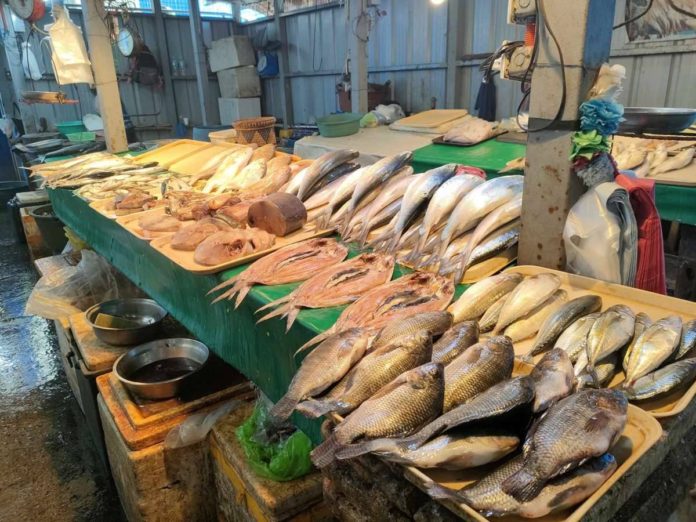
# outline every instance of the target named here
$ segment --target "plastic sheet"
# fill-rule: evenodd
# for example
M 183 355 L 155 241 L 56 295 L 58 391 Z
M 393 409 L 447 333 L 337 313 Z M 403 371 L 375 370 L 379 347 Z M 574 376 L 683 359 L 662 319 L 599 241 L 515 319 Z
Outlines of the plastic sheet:
M 170 449 L 176 449 L 195 444 L 205 439 L 210 431 L 219 419 L 225 416 L 242 404 L 242 402 L 237 400 L 230 400 L 215 409 L 194 414 L 168 432 L 164 442 L 165 450 Z
M 52 51 L 51 58 L 56 79 L 59 85 L 82 83 L 94 84 L 94 80 L 90 62 L 82 34 L 79 28 L 73 23 L 68 14 L 62 7 L 53 3 L 52 12 L 56 22 L 46 26 Z

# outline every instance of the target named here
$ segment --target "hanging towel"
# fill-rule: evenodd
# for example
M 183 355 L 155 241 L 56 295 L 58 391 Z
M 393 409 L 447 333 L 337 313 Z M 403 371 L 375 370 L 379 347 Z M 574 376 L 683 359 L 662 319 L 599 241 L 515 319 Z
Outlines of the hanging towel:
M 475 104 L 475 108 L 478 112 L 478 117 L 484 120 L 491 121 L 496 121 L 496 88 L 492 74 L 489 76 L 484 76 L 478 92 Z
M 662 294 L 666 294 L 666 286 L 665 263 L 663 239 L 660 218 L 655 203 L 654 188 L 655 184 L 654 180 L 633 177 L 625 174 L 619 174 L 615 181 L 629 192 L 631 205 L 636 218 L 638 229 L 638 257 L 635 287 Z

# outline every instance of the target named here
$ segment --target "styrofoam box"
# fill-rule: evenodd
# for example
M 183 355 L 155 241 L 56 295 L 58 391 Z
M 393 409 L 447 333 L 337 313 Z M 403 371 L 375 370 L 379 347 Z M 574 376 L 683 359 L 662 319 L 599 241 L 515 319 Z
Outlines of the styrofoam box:
M 246 98 L 259 97 L 261 94 L 261 86 L 259 77 L 255 66 L 245 66 L 222 70 L 217 72 L 219 86 L 222 98 Z
M 255 54 L 248 36 L 231 36 L 213 41 L 209 54 L 209 62 L 212 72 L 217 72 L 226 69 L 255 64 Z
M 261 117 L 261 109 L 260 98 L 256 98 L 218 98 L 220 117 L 220 121 L 222 125 L 228 125 L 239 119 Z

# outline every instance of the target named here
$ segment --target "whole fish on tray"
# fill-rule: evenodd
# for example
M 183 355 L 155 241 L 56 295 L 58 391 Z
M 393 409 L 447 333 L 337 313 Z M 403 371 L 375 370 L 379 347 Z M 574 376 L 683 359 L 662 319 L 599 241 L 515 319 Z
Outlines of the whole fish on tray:
M 294 292 L 262 307 L 258 311 L 272 307 L 279 306 L 279 308 L 261 318 L 259 322 L 278 316 L 287 317 L 287 331 L 292 326 L 301 308 L 324 308 L 347 304 L 354 301 L 367 291 L 385 283 L 391 279 L 394 267 L 394 260 L 393 256 L 374 253 L 365 253 L 336 265 L 326 268 L 310 278 L 299 286 Z
M 325 177 L 335 168 L 358 157 L 359 153 L 353 150 L 339 150 L 326 153 L 318 158 L 309 166 L 293 177 L 285 191 L 292 194 L 297 195 L 300 200 L 306 199 L 309 195 L 310 190 Z
M 635 383 L 637 379 L 644 376 L 656 369 L 673 354 L 679 344 L 682 332 L 682 320 L 676 316 L 669 316 L 655 322 L 644 330 L 633 347 L 628 359 L 626 371 L 626 379 L 622 387 L 627 387 Z
M 472 251 L 469 260 L 469 268 L 475 265 L 491 258 L 509 249 L 518 243 L 520 232 L 520 220 L 518 219 L 498 229 L 482 240 Z M 447 275 L 456 271 L 461 259 L 460 251 L 468 245 L 472 235 L 468 234 L 453 241 L 448 248 L 443 258 L 440 259 L 440 264 L 439 273 L 443 275 Z M 466 236 L 466 242 L 461 245 L 457 244 Z M 466 274 L 466 269 L 462 274 L 462 276 Z
M 370 439 L 408 436 L 430 421 L 441 412 L 444 390 L 443 367 L 436 363 L 429 363 L 404 373 L 383 387 L 379 391 L 350 414 L 334 429 L 332 435 L 310 453 L 312 461 L 319 469 L 333 462 L 337 451 L 346 449 L 347 445 L 356 442 L 361 443 L 352 450 L 363 450 Z
M 444 310 L 451 300 L 454 293 L 454 285 L 446 279 L 431 273 L 419 272 L 414 272 L 375 288 L 366 293 L 342 312 L 337 321 L 331 328 L 309 341 L 297 351 L 301 352 L 319 342 L 328 336 L 356 326 L 360 326 L 377 329 L 383 327 L 392 321 L 398 321 L 422 312 Z
M 356 328 L 331 337 L 322 343 L 305 358 L 290 384 L 287 393 L 269 410 L 269 414 L 275 421 L 284 421 L 289 417 L 299 402 L 319 394 L 343 377 L 348 371 L 364 354 L 368 344 L 369 336 L 366 330 Z
M 624 305 L 614 305 L 603 312 L 593 325 L 588 334 L 586 347 L 587 359 L 587 368 L 590 374 L 594 375 L 594 364 L 622 348 L 632 339 L 635 325 L 635 314 L 630 308 Z
M 504 335 L 510 338 L 514 343 L 534 336 L 539 330 L 548 316 L 554 313 L 566 303 L 567 299 L 567 291 L 560 289 L 555 292 L 545 301 L 539 305 L 527 315 L 517 320 L 504 329 Z
M 688 354 L 696 345 L 696 320 L 691 320 L 684 323 L 681 341 L 679 346 L 674 356 L 675 361 L 676 360 L 680 359 Z
M 341 178 L 338 186 L 331 194 L 326 207 L 317 218 L 317 227 L 323 229 L 328 227 L 331 219 L 336 211 L 345 203 L 349 201 L 358 182 L 365 172 L 369 170 L 372 166 L 366 166 L 360 168 Z
M 513 289 L 502 308 L 497 322 L 493 332 L 495 334 L 503 330 L 512 323 L 528 314 L 553 295 L 560 286 L 561 282 L 557 275 L 549 273 L 544 273 L 526 278 L 518 285 Z
M 466 320 L 477 319 L 481 316 L 495 303 L 503 296 L 510 294 L 523 280 L 523 275 L 515 273 L 504 273 L 486 278 L 476 283 L 467 289 L 458 300 L 451 305 L 448 310 L 453 314 L 455 323 Z
M 247 166 L 253 155 L 253 149 L 250 147 L 245 147 L 235 151 L 226 157 L 218 167 L 213 175 L 207 181 L 202 190 L 203 193 L 217 193 L 225 191 L 234 181 L 237 175 Z
M 305 280 L 318 271 L 341 262 L 348 254 L 347 248 L 334 239 L 328 238 L 319 238 L 304 241 L 286 246 L 255 261 L 247 269 L 210 290 L 209 294 L 228 287 L 233 287 L 216 298 L 213 303 L 217 302 L 223 299 L 231 299 L 237 294 L 235 307 L 239 306 L 254 284 L 275 285 L 297 282 Z
M 477 321 L 464 321 L 455 325 L 443 333 L 442 337 L 433 345 L 432 361 L 447 365 L 470 347 L 474 346 L 479 341 L 479 327 Z
M 633 338 L 628 346 L 623 350 L 622 366 L 625 372 L 628 367 L 628 362 L 631 355 L 632 351 L 641 335 L 653 322 L 651 318 L 645 313 L 642 312 L 637 314 L 636 313 Z
M 204 266 L 213 266 L 231 261 L 240 257 L 270 248 L 275 243 L 275 236 L 257 228 L 234 229 L 217 232 L 209 236 L 196 247 L 194 253 L 194 261 Z
M 586 354 L 586 349 L 587 337 L 589 332 L 600 313 L 595 312 L 582 317 L 576 320 L 566 328 L 556 341 L 553 347 L 563 349 L 570 358 L 571 362 L 575 363 L 582 354 Z
M 602 456 L 620 438 L 626 424 L 628 403 L 623 393 L 618 390 L 581 390 L 553 405 L 548 411 L 529 432 L 523 448 L 524 463 L 519 470 L 503 481 L 502 490 L 520 501 L 527 502 L 537 496 L 549 480 L 577 467 L 589 458 Z
M 371 349 L 374 350 L 391 343 L 397 339 L 417 333 L 423 332 L 432 337 L 438 337 L 452 326 L 452 315 L 445 311 L 433 311 L 415 314 L 398 321 L 394 321 L 388 324 L 381 330 L 371 345 Z
M 567 353 L 559 348 L 555 348 L 545 354 L 534 367 L 530 375 L 534 382 L 535 390 L 535 397 L 532 410 L 537 413 L 547 410 L 553 404 L 571 394 L 574 386 L 574 376 L 573 367 Z
M 696 358 L 687 358 L 667 365 L 654 372 L 642 377 L 638 379 L 624 390 L 629 401 L 639 401 L 659 398 L 672 391 L 682 387 L 691 385 L 696 378 Z
M 587 369 L 583 370 L 577 375 L 576 382 L 576 389 L 588 388 L 589 387 L 598 388 L 607 387 L 615 375 L 619 365 L 620 352 L 614 352 L 596 363 L 594 367 L 594 375 L 589 373 Z
M 434 482 L 427 484 L 427 492 L 432 498 L 450 500 L 456 503 L 466 505 L 488 517 L 500 517 L 508 515 L 515 515 L 525 518 L 538 518 L 567 509 L 584 501 L 602 486 L 617 468 L 617 461 L 609 452 L 604 455 L 591 459 L 581 466 L 545 484 L 537 496 L 526 502 L 521 502 L 505 492 L 501 486 L 505 480 L 522 469 L 524 462 L 523 456 L 519 455 L 510 460 L 475 483 L 458 490 L 453 490 L 439 485 Z
M 489 307 L 478 321 L 480 332 L 488 332 L 492 330 L 497 322 L 503 306 L 509 294 L 509 293 L 503 295 Z

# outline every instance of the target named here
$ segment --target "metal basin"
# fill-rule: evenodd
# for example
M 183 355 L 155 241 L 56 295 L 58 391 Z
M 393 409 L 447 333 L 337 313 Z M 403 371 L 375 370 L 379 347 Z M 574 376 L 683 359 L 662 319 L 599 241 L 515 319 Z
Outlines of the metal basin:
M 133 346 L 153 339 L 161 329 L 162 322 L 167 314 L 166 310 L 153 300 L 141 298 L 128 298 L 106 301 L 93 306 L 85 312 L 86 319 L 93 329 L 97 337 L 102 341 L 108 344 L 118 346 Z M 122 317 L 136 322 L 142 325 L 132 328 L 116 328 L 100 326 L 93 323 L 99 313 Z
M 192 376 L 204 366 L 209 356 L 209 350 L 204 344 L 196 340 L 181 338 L 173 338 L 154 341 L 141 345 L 130 350 L 117 359 L 113 366 L 113 371 L 116 376 L 128 390 L 146 399 L 155 400 L 167 399 L 177 396 Z
M 624 121 L 620 124 L 619 132 L 626 133 L 640 133 L 671 134 L 678 133 L 690 127 L 696 120 L 696 109 L 676 108 L 628 107 L 624 109 Z

